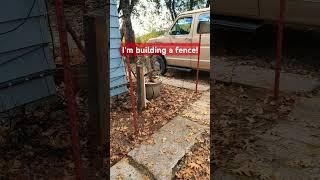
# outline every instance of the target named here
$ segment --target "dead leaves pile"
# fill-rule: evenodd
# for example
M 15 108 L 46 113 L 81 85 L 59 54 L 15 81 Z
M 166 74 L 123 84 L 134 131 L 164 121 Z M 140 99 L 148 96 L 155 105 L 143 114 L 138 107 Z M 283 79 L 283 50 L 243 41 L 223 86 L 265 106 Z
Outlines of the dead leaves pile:
M 178 179 L 200 179 L 204 180 L 206 179 L 210 179 L 210 147 L 209 134 L 207 133 L 203 135 L 204 139 L 203 141 L 199 143 L 196 147 L 181 163 L 182 164 L 180 170 L 176 173 L 175 178 Z
M 4 118 L 4 123 L 0 125 L 0 129 L 6 129 L 5 133 L 1 135 L 3 141 L 0 147 L 0 178 L 16 178 L 24 179 L 27 177 L 31 177 L 37 179 L 51 176 L 56 173 L 57 176 L 66 177 L 72 176 L 73 168 L 68 165 L 72 163 L 70 151 L 71 150 L 69 122 L 65 111 L 65 107 L 62 102 L 56 102 L 51 104 L 47 104 L 32 110 L 25 109 L 20 111 L 20 109 L 16 111 L 10 116 Z
M 73 176 L 73 164 L 71 152 L 71 146 L 70 129 L 68 115 L 66 108 L 66 100 L 64 97 L 63 83 L 57 89 L 57 99 L 48 103 L 44 103 L 35 109 L 19 108 L 5 117 L 0 118 L 0 137 L 1 142 L 0 151 L 0 179 L 3 177 L 26 179 L 26 177 L 36 179 L 40 179 L 44 177 L 52 177 L 56 176 L 60 178 L 64 177 L 67 178 Z M 86 130 L 88 119 L 87 96 L 86 92 L 78 92 L 76 97 L 78 118 L 79 118 L 78 125 L 80 139 L 81 155 L 85 157 L 87 137 Z M 86 163 L 86 159 L 84 157 L 83 162 Z
M 279 101 L 273 101 L 271 91 L 255 88 L 244 87 L 233 85 L 215 84 L 215 98 L 214 107 L 210 110 L 213 114 L 213 118 L 211 121 L 213 124 L 211 131 L 214 137 L 212 140 L 215 157 L 213 164 L 214 163 L 217 167 L 230 168 L 238 165 L 232 164 L 234 157 L 242 151 L 251 152 L 257 154 L 257 149 L 254 142 L 257 140 L 258 136 L 262 134 L 276 124 L 275 122 L 283 120 L 287 117 L 291 110 L 294 102 L 294 96 L 282 96 Z

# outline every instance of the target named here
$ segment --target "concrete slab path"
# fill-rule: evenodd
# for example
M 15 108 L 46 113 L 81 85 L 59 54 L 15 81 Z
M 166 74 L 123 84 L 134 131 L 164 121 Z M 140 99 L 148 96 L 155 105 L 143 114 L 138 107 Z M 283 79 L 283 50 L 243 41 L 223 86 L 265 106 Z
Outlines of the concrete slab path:
M 194 103 L 189 107 L 185 110 L 183 111 L 182 116 L 190 119 L 190 120 L 198 123 L 205 126 L 209 126 L 210 124 L 210 92 L 204 92 L 200 99 Z
M 214 75 L 217 80 L 225 82 L 233 82 L 241 84 L 269 89 L 273 89 L 274 83 L 274 70 L 262 68 L 254 66 L 244 65 L 236 65 L 236 62 L 227 61 L 222 58 L 216 57 L 214 60 Z M 318 87 L 320 87 L 320 83 L 319 79 L 309 77 L 291 73 L 281 72 L 280 85 L 280 90 L 284 92 L 305 92 L 310 91 Z
M 162 79 L 162 83 L 173 86 L 187 89 L 194 90 L 195 90 L 195 86 L 196 86 L 195 82 L 192 82 L 185 80 L 178 79 L 165 77 L 161 77 Z M 210 85 L 208 84 L 198 84 L 198 90 L 201 91 L 206 91 L 210 90 Z
M 174 168 L 178 163 L 193 146 L 197 142 L 197 138 L 200 138 L 202 133 L 205 131 L 205 127 L 202 126 L 185 118 L 180 117 L 178 116 L 171 121 L 163 127 L 156 133 L 152 137 L 155 143 L 151 144 L 143 144 L 139 147 L 131 151 L 128 155 L 138 164 L 143 166 L 148 169 L 155 178 L 161 180 L 166 180 L 171 179 L 174 175 Z
M 144 174 L 132 165 L 130 164 L 128 159 L 126 157 L 119 162 L 110 168 L 110 179 L 113 180 L 143 180 L 146 176 L 147 178 L 146 174 Z

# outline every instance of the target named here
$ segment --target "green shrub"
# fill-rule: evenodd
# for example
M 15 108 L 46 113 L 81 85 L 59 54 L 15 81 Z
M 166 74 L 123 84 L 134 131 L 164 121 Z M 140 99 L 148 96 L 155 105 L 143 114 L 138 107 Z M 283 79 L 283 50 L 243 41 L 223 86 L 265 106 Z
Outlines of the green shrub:
M 161 31 L 153 30 L 151 32 L 136 38 L 136 43 L 146 43 L 149 39 L 157 37 L 163 35 L 165 32 L 165 30 L 159 30 Z

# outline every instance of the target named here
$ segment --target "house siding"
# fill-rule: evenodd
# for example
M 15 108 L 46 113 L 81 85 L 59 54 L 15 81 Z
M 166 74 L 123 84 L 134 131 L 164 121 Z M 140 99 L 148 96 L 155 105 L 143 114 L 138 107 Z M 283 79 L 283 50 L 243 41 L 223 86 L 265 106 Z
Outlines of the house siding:
M 122 94 L 127 92 L 127 82 L 124 63 L 121 58 L 120 51 L 120 46 L 121 40 L 119 26 L 119 19 L 117 9 L 117 5 L 115 0 L 111 0 L 110 3 L 110 95 L 111 97 Z
M 47 12 L 45 4 L 45 0 L 36 0 L 31 12 L 30 16 L 27 16 L 33 4 L 33 0 L 8 0 L 3 2 L 0 8 L 0 112 L 10 109 L 14 107 L 42 99 L 55 94 L 55 86 L 52 74 L 55 67 L 51 52 L 48 47 L 49 39 L 50 39 L 47 21 Z
M 56 89 L 53 77 L 53 73 L 55 69 L 55 64 L 53 59 L 52 52 L 49 47 L 50 40 L 45 0 L 35 0 L 35 3 L 29 16 L 27 16 L 33 4 L 33 0 L 6 0 L 0 7 L 0 112 L 22 105 L 30 103 L 56 94 Z M 115 0 L 111 0 L 110 9 L 110 96 L 113 97 L 127 92 L 127 82 L 124 63 L 121 58 L 120 51 L 120 40 L 119 19 L 117 9 L 117 5 Z

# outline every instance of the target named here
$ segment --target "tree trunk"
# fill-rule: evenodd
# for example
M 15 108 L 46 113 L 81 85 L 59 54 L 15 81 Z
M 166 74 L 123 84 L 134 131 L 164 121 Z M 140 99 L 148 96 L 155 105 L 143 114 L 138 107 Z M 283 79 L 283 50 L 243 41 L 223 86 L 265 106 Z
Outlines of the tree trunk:
M 123 10 L 122 8 L 123 13 L 122 20 L 123 20 L 121 30 L 121 35 L 122 33 L 125 39 L 125 43 L 135 43 L 135 36 L 134 31 L 132 27 L 132 24 L 130 14 L 131 14 L 128 8 L 124 8 Z M 134 61 L 134 57 L 130 56 L 130 62 L 132 62 Z
M 166 0 L 165 2 L 166 6 L 168 9 L 170 13 L 172 21 L 174 21 L 176 17 L 175 4 L 175 0 Z
M 194 2 L 194 0 L 190 0 L 189 9 L 189 10 L 193 10 Z
M 173 21 L 177 16 L 176 10 L 175 7 L 176 9 L 175 4 L 175 0 L 172 0 L 172 10 L 174 17 Z
M 85 55 L 85 48 L 83 46 L 79 37 L 68 21 L 64 22 L 66 23 L 66 28 L 69 33 L 73 39 L 81 53 L 83 54 L 81 55 Z
M 209 7 L 210 5 L 210 0 L 207 0 L 206 7 Z
M 130 16 L 129 17 L 127 16 L 123 16 L 123 30 L 126 43 L 134 43 L 135 41 L 135 36 L 132 26 L 132 24 Z

